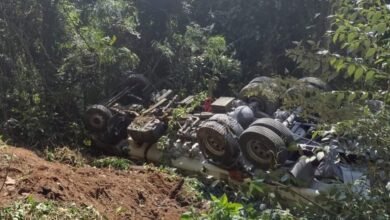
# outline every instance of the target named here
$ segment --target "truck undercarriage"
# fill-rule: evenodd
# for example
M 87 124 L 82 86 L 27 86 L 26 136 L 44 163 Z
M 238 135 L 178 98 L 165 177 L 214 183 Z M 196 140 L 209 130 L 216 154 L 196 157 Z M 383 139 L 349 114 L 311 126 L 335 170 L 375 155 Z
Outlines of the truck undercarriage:
M 182 100 L 171 90 L 156 91 L 150 83 L 140 75 L 134 74 L 129 77 L 126 85 L 108 100 L 88 108 L 85 115 L 85 123 L 95 147 L 104 152 L 129 158 L 167 165 L 191 173 L 196 173 L 214 177 L 214 178 L 239 183 L 246 179 L 273 173 L 280 173 L 279 181 L 268 181 L 269 186 L 287 185 L 294 192 L 307 197 L 315 197 L 321 192 L 342 184 L 351 184 L 359 181 L 356 191 L 370 186 L 364 174 L 365 167 L 357 164 L 361 157 L 348 154 L 331 132 L 321 137 L 314 137 L 317 121 L 315 116 L 304 118 L 300 117 L 301 107 L 282 111 L 282 97 L 299 93 L 320 92 L 327 89 L 327 85 L 317 78 L 309 77 L 299 80 L 296 85 L 287 89 L 280 89 L 275 80 L 267 77 L 257 77 L 242 89 L 238 98 L 232 97 L 221 97 L 214 100 L 205 97 L 189 96 Z M 290 193 L 284 193 L 286 197 L 294 198 Z

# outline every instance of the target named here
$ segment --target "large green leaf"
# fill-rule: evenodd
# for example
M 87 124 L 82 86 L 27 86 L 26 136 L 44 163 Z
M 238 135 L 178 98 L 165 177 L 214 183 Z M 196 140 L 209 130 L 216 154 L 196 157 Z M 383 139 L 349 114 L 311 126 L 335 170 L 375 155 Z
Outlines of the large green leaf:
M 367 50 L 365 57 L 367 58 L 371 58 L 376 52 L 376 48 L 369 48 L 371 49 Z
M 371 70 L 367 72 L 369 73 L 366 74 L 365 80 L 368 81 L 372 81 L 373 80 L 375 76 L 375 72 Z
M 387 24 L 385 23 L 380 23 L 374 26 L 374 30 L 381 34 L 383 34 L 385 32 L 387 28 Z
M 354 81 L 357 81 L 363 76 L 364 70 L 362 67 L 359 67 L 356 71 L 354 75 Z
M 348 75 L 351 76 L 353 75 L 356 69 L 356 66 L 354 64 L 350 64 L 348 68 Z

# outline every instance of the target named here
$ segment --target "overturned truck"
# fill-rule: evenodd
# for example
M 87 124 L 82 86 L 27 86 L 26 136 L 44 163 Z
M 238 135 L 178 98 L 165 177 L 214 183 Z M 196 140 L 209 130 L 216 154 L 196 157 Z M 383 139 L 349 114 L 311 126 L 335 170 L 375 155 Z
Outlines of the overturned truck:
M 288 183 L 294 191 L 307 196 L 316 196 L 321 192 L 339 184 L 352 183 L 358 180 L 365 182 L 364 186 L 369 185 L 363 175 L 364 168 L 354 164 L 359 157 L 355 155 L 349 155 L 340 145 L 330 131 L 326 136 L 313 138 L 317 121 L 316 116 L 301 118 L 302 109 L 298 107 L 288 111 L 280 109 L 282 96 L 297 94 L 304 87 L 305 92 L 327 90 L 327 84 L 316 78 L 308 77 L 299 80 L 290 88 L 283 88 L 279 86 L 276 79 L 265 77 L 256 77 L 241 90 L 238 98 L 232 97 L 206 98 L 202 100 L 195 96 L 190 96 L 181 100 L 172 90 L 156 91 L 150 83 L 142 75 L 130 74 L 123 87 L 109 99 L 88 108 L 85 115 L 85 126 L 89 131 L 94 146 L 105 152 L 130 158 L 168 165 L 188 172 L 204 174 L 219 179 L 240 182 L 247 178 L 274 172 L 280 174 L 280 182 Z M 177 109 L 184 109 L 181 114 L 176 114 Z

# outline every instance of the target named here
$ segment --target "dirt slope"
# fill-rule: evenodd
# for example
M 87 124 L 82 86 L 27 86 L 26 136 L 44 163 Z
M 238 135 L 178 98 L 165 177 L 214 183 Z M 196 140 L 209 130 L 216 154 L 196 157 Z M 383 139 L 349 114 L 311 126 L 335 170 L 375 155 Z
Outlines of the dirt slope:
M 35 154 L 27 150 L 19 148 L 8 147 L 0 149 L 0 187 L 6 174 L 5 155 L 13 155 L 11 166 L 8 172 L 8 182 L 4 188 L 0 193 L 0 207 L 3 207 L 18 199 L 31 195 L 38 200 L 43 200 L 47 199 L 65 202 L 74 202 L 78 204 L 92 205 L 102 214 L 111 219 L 179 219 L 180 215 L 187 209 L 176 198 L 177 186 L 180 186 L 180 180 L 155 171 L 134 168 L 128 171 L 116 171 L 105 169 L 98 169 L 90 167 L 82 168 L 76 168 L 61 164 L 48 162 L 40 158 Z

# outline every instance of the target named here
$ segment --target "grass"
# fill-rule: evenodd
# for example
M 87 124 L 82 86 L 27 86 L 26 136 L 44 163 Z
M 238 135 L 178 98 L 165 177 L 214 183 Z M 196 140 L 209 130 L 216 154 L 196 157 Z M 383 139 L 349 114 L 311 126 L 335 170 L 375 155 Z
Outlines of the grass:
M 67 220 L 72 220 L 76 219 L 81 220 L 88 220 L 92 219 L 101 220 L 105 218 L 98 213 L 94 208 L 90 206 L 86 206 L 78 207 L 74 203 L 70 204 L 64 204 L 58 203 L 51 201 L 43 202 L 39 202 L 35 201 L 32 197 L 28 197 L 24 200 L 15 202 L 8 207 L 0 209 L 0 219 L 9 220 L 39 219 L 46 220 L 54 220 L 58 219 Z
M 108 157 L 104 158 L 95 160 L 90 164 L 98 168 L 111 168 L 121 170 L 128 170 L 131 164 L 132 166 L 133 162 L 127 159 L 120 158 L 114 157 Z
M 87 164 L 99 168 L 111 168 L 119 170 L 125 170 L 129 169 L 130 165 L 134 164 L 133 162 L 127 159 L 120 158 L 114 157 L 106 157 L 98 159 L 92 157 L 88 157 L 88 155 L 83 155 L 79 150 L 75 149 L 71 149 L 67 147 L 61 147 L 63 148 L 46 149 L 44 152 L 44 157 L 49 161 L 54 161 L 66 164 L 77 167 L 81 167 Z
M 183 187 L 185 191 L 189 194 L 194 196 L 194 199 L 196 199 L 196 201 L 200 202 L 206 198 L 205 192 L 204 191 L 205 185 L 200 181 L 196 178 L 193 178 L 187 177 L 186 176 L 184 185 Z
M 49 149 L 49 148 L 44 151 L 44 156 L 47 160 L 52 162 L 55 161 L 73 166 L 78 167 L 79 167 L 83 166 L 86 162 L 86 160 L 80 152 L 79 150 L 73 150 L 67 147 L 58 147 L 60 148 Z

